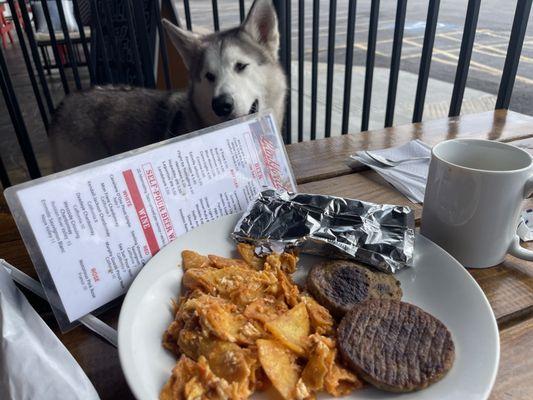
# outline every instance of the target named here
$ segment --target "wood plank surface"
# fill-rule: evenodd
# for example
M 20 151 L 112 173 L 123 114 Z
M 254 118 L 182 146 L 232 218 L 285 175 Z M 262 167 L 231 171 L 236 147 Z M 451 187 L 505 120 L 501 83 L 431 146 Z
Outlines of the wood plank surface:
M 441 119 L 377 130 L 351 134 L 319 140 L 293 144 L 287 146 L 287 150 L 296 179 L 298 183 L 304 183 L 315 180 L 328 178 L 351 173 L 351 169 L 345 164 L 348 156 L 360 150 L 380 149 L 400 145 L 414 139 L 419 139 L 432 146 L 444 140 L 455 138 L 482 138 L 503 141 L 508 141 L 533 137 L 533 117 L 528 116 L 505 110 L 497 110 L 483 113 L 466 115 L 458 117 Z
M 372 171 L 362 171 L 362 172 L 298 185 L 298 190 L 301 192 L 319 194 L 325 194 L 343 197 L 353 198 L 376 203 L 404 205 L 409 206 L 414 209 L 417 220 L 421 217 L 422 207 L 420 204 L 414 204 L 391 186 L 378 175 Z
M 2 194 L 0 192 L 0 244 L 14 239 L 19 239 L 18 230 L 10 214 L 9 209 Z M 0 258 L 2 253 L 0 250 Z
M 508 255 L 505 259 L 503 263 L 491 268 L 479 269 L 469 269 L 469 271 L 478 283 L 486 295 L 497 318 L 499 324 L 507 323 L 513 319 L 528 315 L 533 317 L 533 263 Z M 533 242 L 529 242 L 523 246 L 533 250 Z
M 422 209 L 420 205 L 411 203 L 397 191 L 370 170 L 353 173 L 343 165 L 346 156 L 361 148 L 380 148 L 397 145 L 418 137 L 431 145 L 449 137 L 487 137 L 512 142 L 533 153 L 533 118 L 509 112 L 497 112 L 461 117 L 457 119 L 425 122 L 414 126 L 371 132 L 288 146 L 289 155 L 293 161 L 300 191 L 337 195 L 375 202 L 408 205 L 414 208 L 416 218 L 420 219 Z M 492 268 L 470 271 L 487 296 L 501 327 L 502 353 L 502 363 L 492 399 L 520 399 L 533 398 L 533 318 L 533 264 L 508 256 L 503 264 Z M 122 374 L 116 349 L 83 327 L 78 327 L 65 334 L 60 334 L 50 308 L 46 303 L 25 291 L 31 303 L 51 328 L 72 353 L 88 375 L 103 399 L 133 399 Z M 0 195 L 0 256 L 32 276 L 37 276 L 3 198 Z M 119 306 L 101 315 L 105 321 L 116 327 Z M 533 207 L 533 199 L 528 204 Z
M 527 319 L 500 332 L 500 365 L 495 385 L 491 394 L 490 400 L 528 400 L 533 399 L 533 319 Z

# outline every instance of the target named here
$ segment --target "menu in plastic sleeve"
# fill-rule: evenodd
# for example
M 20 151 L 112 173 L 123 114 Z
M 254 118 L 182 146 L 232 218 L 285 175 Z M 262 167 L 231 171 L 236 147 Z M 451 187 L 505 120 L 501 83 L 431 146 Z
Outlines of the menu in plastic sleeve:
M 271 116 L 259 114 L 173 139 L 9 188 L 6 192 L 7 199 L 51 303 L 59 310 L 58 320 L 63 327 L 125 293 L 137 274 L 147 261 L 170 241 L 204 223 L 229 214 L 242 212 L 257 193 L 266 187 L 281 188 L 295 192 L 295 184 L 282 141 Z

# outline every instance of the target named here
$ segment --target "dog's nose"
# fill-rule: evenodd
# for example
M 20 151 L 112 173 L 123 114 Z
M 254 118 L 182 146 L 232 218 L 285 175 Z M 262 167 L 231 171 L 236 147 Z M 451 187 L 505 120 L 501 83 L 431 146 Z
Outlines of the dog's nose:
M 232 112 L 234 107 L 234 103 L 233 99 L 230 95 L 226 94 L 222 94 L 212 99 L 212 107 L 214 111 L 217 116 L 222 117 L 228 116 Z

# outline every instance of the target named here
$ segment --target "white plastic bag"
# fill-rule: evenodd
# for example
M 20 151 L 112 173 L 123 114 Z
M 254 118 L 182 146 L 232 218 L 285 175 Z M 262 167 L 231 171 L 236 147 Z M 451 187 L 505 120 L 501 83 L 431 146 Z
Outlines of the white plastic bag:
M 93 399 L 100 399 L 91 382 L 71 355 L 33 308 L 13 282 L 8 272 L 0 264 L 0 327 L 1 335 L 0 358 L 0 399 L 24 400 Z

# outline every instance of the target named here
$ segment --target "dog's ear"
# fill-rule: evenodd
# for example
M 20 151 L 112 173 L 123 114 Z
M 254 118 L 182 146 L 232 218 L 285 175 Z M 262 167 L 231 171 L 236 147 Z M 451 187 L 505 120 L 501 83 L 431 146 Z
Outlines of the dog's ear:
M 252 36 L 257 41 L 264 46 L 277 58 L 279 46 L 279 36 L 277 15 L 271 0 L 255 0 L 251 7 L 246 19 L 242 25 L 242 29 Z
M 200 46 L 200 36 L 194 33 L 176 26 L 166 19 L 163 19 L 162 22 L 165 29 L 173 44 L 179 52 L 186 67 L 190 70 L 195 56 Z

